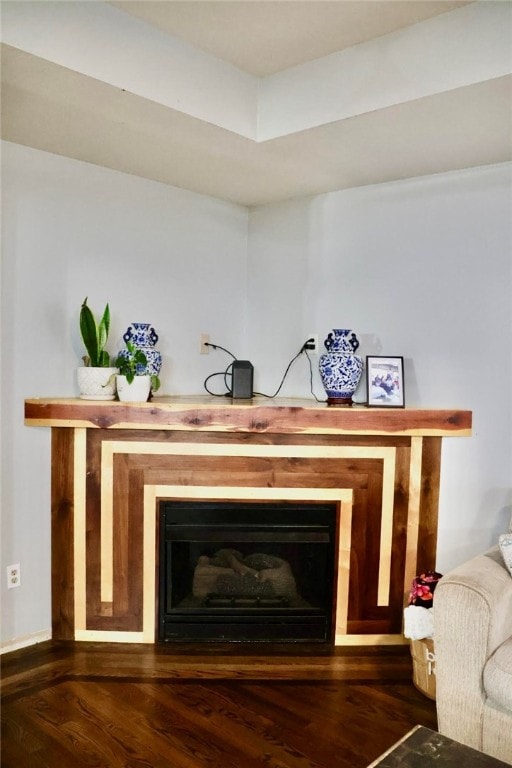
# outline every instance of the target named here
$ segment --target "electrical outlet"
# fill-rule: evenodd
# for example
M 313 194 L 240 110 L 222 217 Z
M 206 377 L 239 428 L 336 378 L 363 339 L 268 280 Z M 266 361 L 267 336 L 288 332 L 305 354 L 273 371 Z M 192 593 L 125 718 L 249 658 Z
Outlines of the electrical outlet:
M 319 343 L 319 339 L 318 334 L 310 333 L 312 334 L 308 334 L 307 339 L 311 339 L 313 340 L 306 344 L 306 348 L 308 352 L 318 353 Z
M 20 563 L 14 564 L 7 567 L 7 586 L 9 589 L 19 587 L 21 584 L 21 578 Z
M 203 332 L 200 336 L 200 354 L 209 354 L 210 348 L 208 345 L 209 341 L 209 334 Z

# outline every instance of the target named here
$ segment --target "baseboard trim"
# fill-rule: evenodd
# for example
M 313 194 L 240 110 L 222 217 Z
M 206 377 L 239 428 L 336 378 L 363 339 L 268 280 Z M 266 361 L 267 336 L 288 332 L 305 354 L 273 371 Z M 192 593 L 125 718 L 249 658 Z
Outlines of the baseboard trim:
M 49 640 L 52 638 L 51 630 L 44 630 L 15 638 L 5 643 L 2 643 L 0 647 L 0 655 L 6 653 L 17 650 Z

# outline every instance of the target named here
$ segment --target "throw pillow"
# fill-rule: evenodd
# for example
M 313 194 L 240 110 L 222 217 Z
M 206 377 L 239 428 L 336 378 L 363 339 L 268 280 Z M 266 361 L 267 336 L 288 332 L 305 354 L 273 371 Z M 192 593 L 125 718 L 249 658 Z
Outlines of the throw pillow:
M 434 632 L 434 619 L 433 608 L 426 608 L 421 606 L 409 605 L 404 610 L 404 636 L 409 639 L 416 640 L 433 637 Z
M 512 533 L 507 534 L 501 534 L 499 537 L 499 545 L 503 559 L 510 572 L 512 577 Z

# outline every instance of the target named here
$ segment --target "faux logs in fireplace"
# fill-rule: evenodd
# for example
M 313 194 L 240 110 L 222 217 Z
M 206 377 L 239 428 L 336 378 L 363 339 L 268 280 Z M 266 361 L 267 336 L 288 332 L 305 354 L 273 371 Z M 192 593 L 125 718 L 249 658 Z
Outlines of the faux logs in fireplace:
M 159 617 L 158 641 L 305 641 L 330 642 L 332 638 L 335 546 L 337 504 L 284 502 L 219 502 L 166 500 L 160 503 Z

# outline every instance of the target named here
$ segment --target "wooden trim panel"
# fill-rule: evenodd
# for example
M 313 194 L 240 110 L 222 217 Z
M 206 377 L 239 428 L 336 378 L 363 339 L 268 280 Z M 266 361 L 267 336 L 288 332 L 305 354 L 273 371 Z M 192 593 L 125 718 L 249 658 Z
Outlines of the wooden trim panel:
M 422 467 L 423 438 L 402 438 L 353 438 L 345 436 L 322 438 L 304 437 L 294 443 L 260 435 L 255 443 L 239 435 L 219 435 L 217 440 L 204 441 L 205 433 L 196 433 L 174 442 L 173 433 L 96 430 L 54 430 L 74 435 L 74 471 L 77 476 L 74 488 L 74 549 L 68 553 L 74 567 L 75 639 L 125 638 L 125 642 L 151 642 L 155 641 L 157 498 L 181 498 L 336 499 L 346 508 L 340 519 L 336 623 L 336 644 L 355 643 L 354 638 L 377 638 L 384 643 L 401 633 L 403 598 L 417 564 L 418 547 L 432 568 L 435 562 L 435 540 L 432 516 L 437 503 L 437 493 L 425 479 L 430 475 L 437 478 L 438 451 L 429 451 L 428 470 Z
M 67 429 L 52 429 L 52 459 L 51 476 L 52 498 L 51 518 L 52 522 L 52 545 L 51 558 L 52 580 L 52 620 L 53 636 L 65 640 L 73 639 L 75 630 L 75 608 L 74 604 L 75 574 L 74 530 L 75 522 L 74 496 L 76 467 L 74 459 L 75 431 Z

